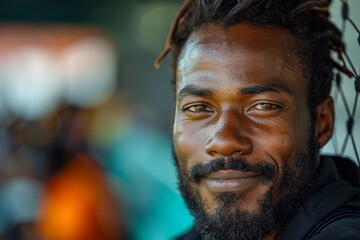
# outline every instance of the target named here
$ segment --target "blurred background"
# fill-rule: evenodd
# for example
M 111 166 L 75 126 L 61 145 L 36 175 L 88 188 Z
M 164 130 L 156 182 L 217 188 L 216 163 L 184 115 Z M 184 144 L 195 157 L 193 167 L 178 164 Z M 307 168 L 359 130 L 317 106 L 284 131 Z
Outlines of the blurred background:
M 172 77 L 169 57 L 158 71 L 153 66 L 154 60 L 163 47 L 169 27 L 182 1 L 142 0 L 1 0 L 0 7 L 0 239 L 109 240 L 116 239 L 153 240 L 172 239 L 191 227 L 192 219 L 176 188 L 176 173 L 172 162 L 170 137 L 174 97 L 171 81 Z M 342 76 L 333 92 L 337 106 L 337 125 L 334 139 L 322 150 L 326 153 L 335 153 L 358 159 L 356 147 L 360 146 L 359 112 L 357 108 L 358 96 L 354 89 L 354 80 Z M 344 5 L 347 1 L 333 0 L 332 17 L 344 31 L 348 49 L 348 60 L 358 74 L 360 67 L 359 30 L 355 27 L 360 24 L 360 1 L 349 0 L 349 12 L 344 22 Z

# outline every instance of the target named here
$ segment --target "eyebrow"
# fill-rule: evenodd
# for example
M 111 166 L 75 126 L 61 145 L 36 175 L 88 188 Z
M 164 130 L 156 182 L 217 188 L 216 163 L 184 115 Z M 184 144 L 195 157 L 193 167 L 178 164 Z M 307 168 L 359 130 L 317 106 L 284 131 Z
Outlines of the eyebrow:
M 277 84 L 266 84 L 264 85 L 259 85 L 247 87 L 240 89 L 240 94 L 243 95 L 249 95 L 262 93 L 267 92 L 283 92 L 288 94 L 292 94 L 291 90 L 286 86 Z
M 210 96 L 213 95 L 213 92 L 209 89 L 200 88 L 190 84 L 181 89 L 177 95 L 178 100 L 180 100 L 184 97 L 188 95 L 192 95 L 202 97 Z
M 239 91 L 240 95 L 250 95 L 263 93 L 268 92 L 279 92 L 279 93 L 283 92 L 289 94 L 293 94 L 287 86 L 285 86 L 277 84 L 265 84 L 263 85 L 258 85 L 247 87 L 241 88 Z M 186 96 L 189 95 L 204 97 L 212 96 L 214 94 L 212 90 L 210 89 L 204 88 L 200 88 L 194 85 L 190 84 L 181 89 L 177 95 L 178 100 L 180 100 Z

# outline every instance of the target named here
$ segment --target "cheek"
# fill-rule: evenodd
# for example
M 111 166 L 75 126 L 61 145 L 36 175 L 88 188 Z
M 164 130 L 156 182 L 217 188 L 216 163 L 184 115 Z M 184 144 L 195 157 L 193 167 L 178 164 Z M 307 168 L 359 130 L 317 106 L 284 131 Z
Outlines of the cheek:
M 183 120 L 175 120 L 173 130 L 173 139 L 175 151 L 179 161 L 179 165 L 183 168 L 188 169 L 192 166 L 198 163 L 203 161 L 210 156 L 206 155 L 205 147 L 208 135 L 211 131 L 211 127 L 206 126 L 202 123 L 198 122 Z
M 196 134 L 191 134 L 191 132 L 188 127 L 183 125 L 176 122 L 174 123 L 173 132 L 173 140 L 175 151 L 176 154 L 178 159 L 180 168 L 184 170 L 188 169 L 189 159 L 191 156 L 192 158 L 196 149 L 195 145 L 194 147 L 194 139 L 196 139 Z
M 310 127 L 309 120 L 305 119 L 310 119 L 308 115 L 303 113 L 298 112 L 292 116 L 288 116 L 285 118 L 272 119 L 271 123 L 266 125 L 266 124 L 259 126 L 252 135 L 257 137 L 253 138 L 254 144 L 254 152 L 265 154 L 264 158 L 266 159 L 270 156 L 273 162 L 277 167 L 281 174 L 283 168 L 292 164 L 293 164 L 293 159 L 296 154 L 307 146 L 307 142 L 310 134 Z

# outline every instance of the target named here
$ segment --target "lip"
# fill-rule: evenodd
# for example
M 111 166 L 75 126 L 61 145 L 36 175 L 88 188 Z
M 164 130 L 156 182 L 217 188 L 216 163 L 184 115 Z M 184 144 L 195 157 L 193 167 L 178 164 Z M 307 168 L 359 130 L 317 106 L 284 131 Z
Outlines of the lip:
M 262 177 L 261 174 L 253 172 L 245 172 L 237 170 L 222 170 L 211 173 L 207 177 L 203 179 L 203 182 L 210 191 L 217 192 L 243 192 L 248 190 L 254 187 L 262 181 Z

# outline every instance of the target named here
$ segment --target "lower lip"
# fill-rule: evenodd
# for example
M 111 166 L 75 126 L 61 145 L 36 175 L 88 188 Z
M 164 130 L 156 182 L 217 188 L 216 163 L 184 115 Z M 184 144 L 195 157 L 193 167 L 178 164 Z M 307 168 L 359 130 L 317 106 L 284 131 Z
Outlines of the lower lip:
M 255 175 L 257 176 L 244 178 L 228 179 L 217 179 L 205 178 L 204 177 L 203 182 L 210 191 L 215 192 L 244 192 L 252 188 L 253 188 L 262 181 L 262 177 L 259 175 Z

